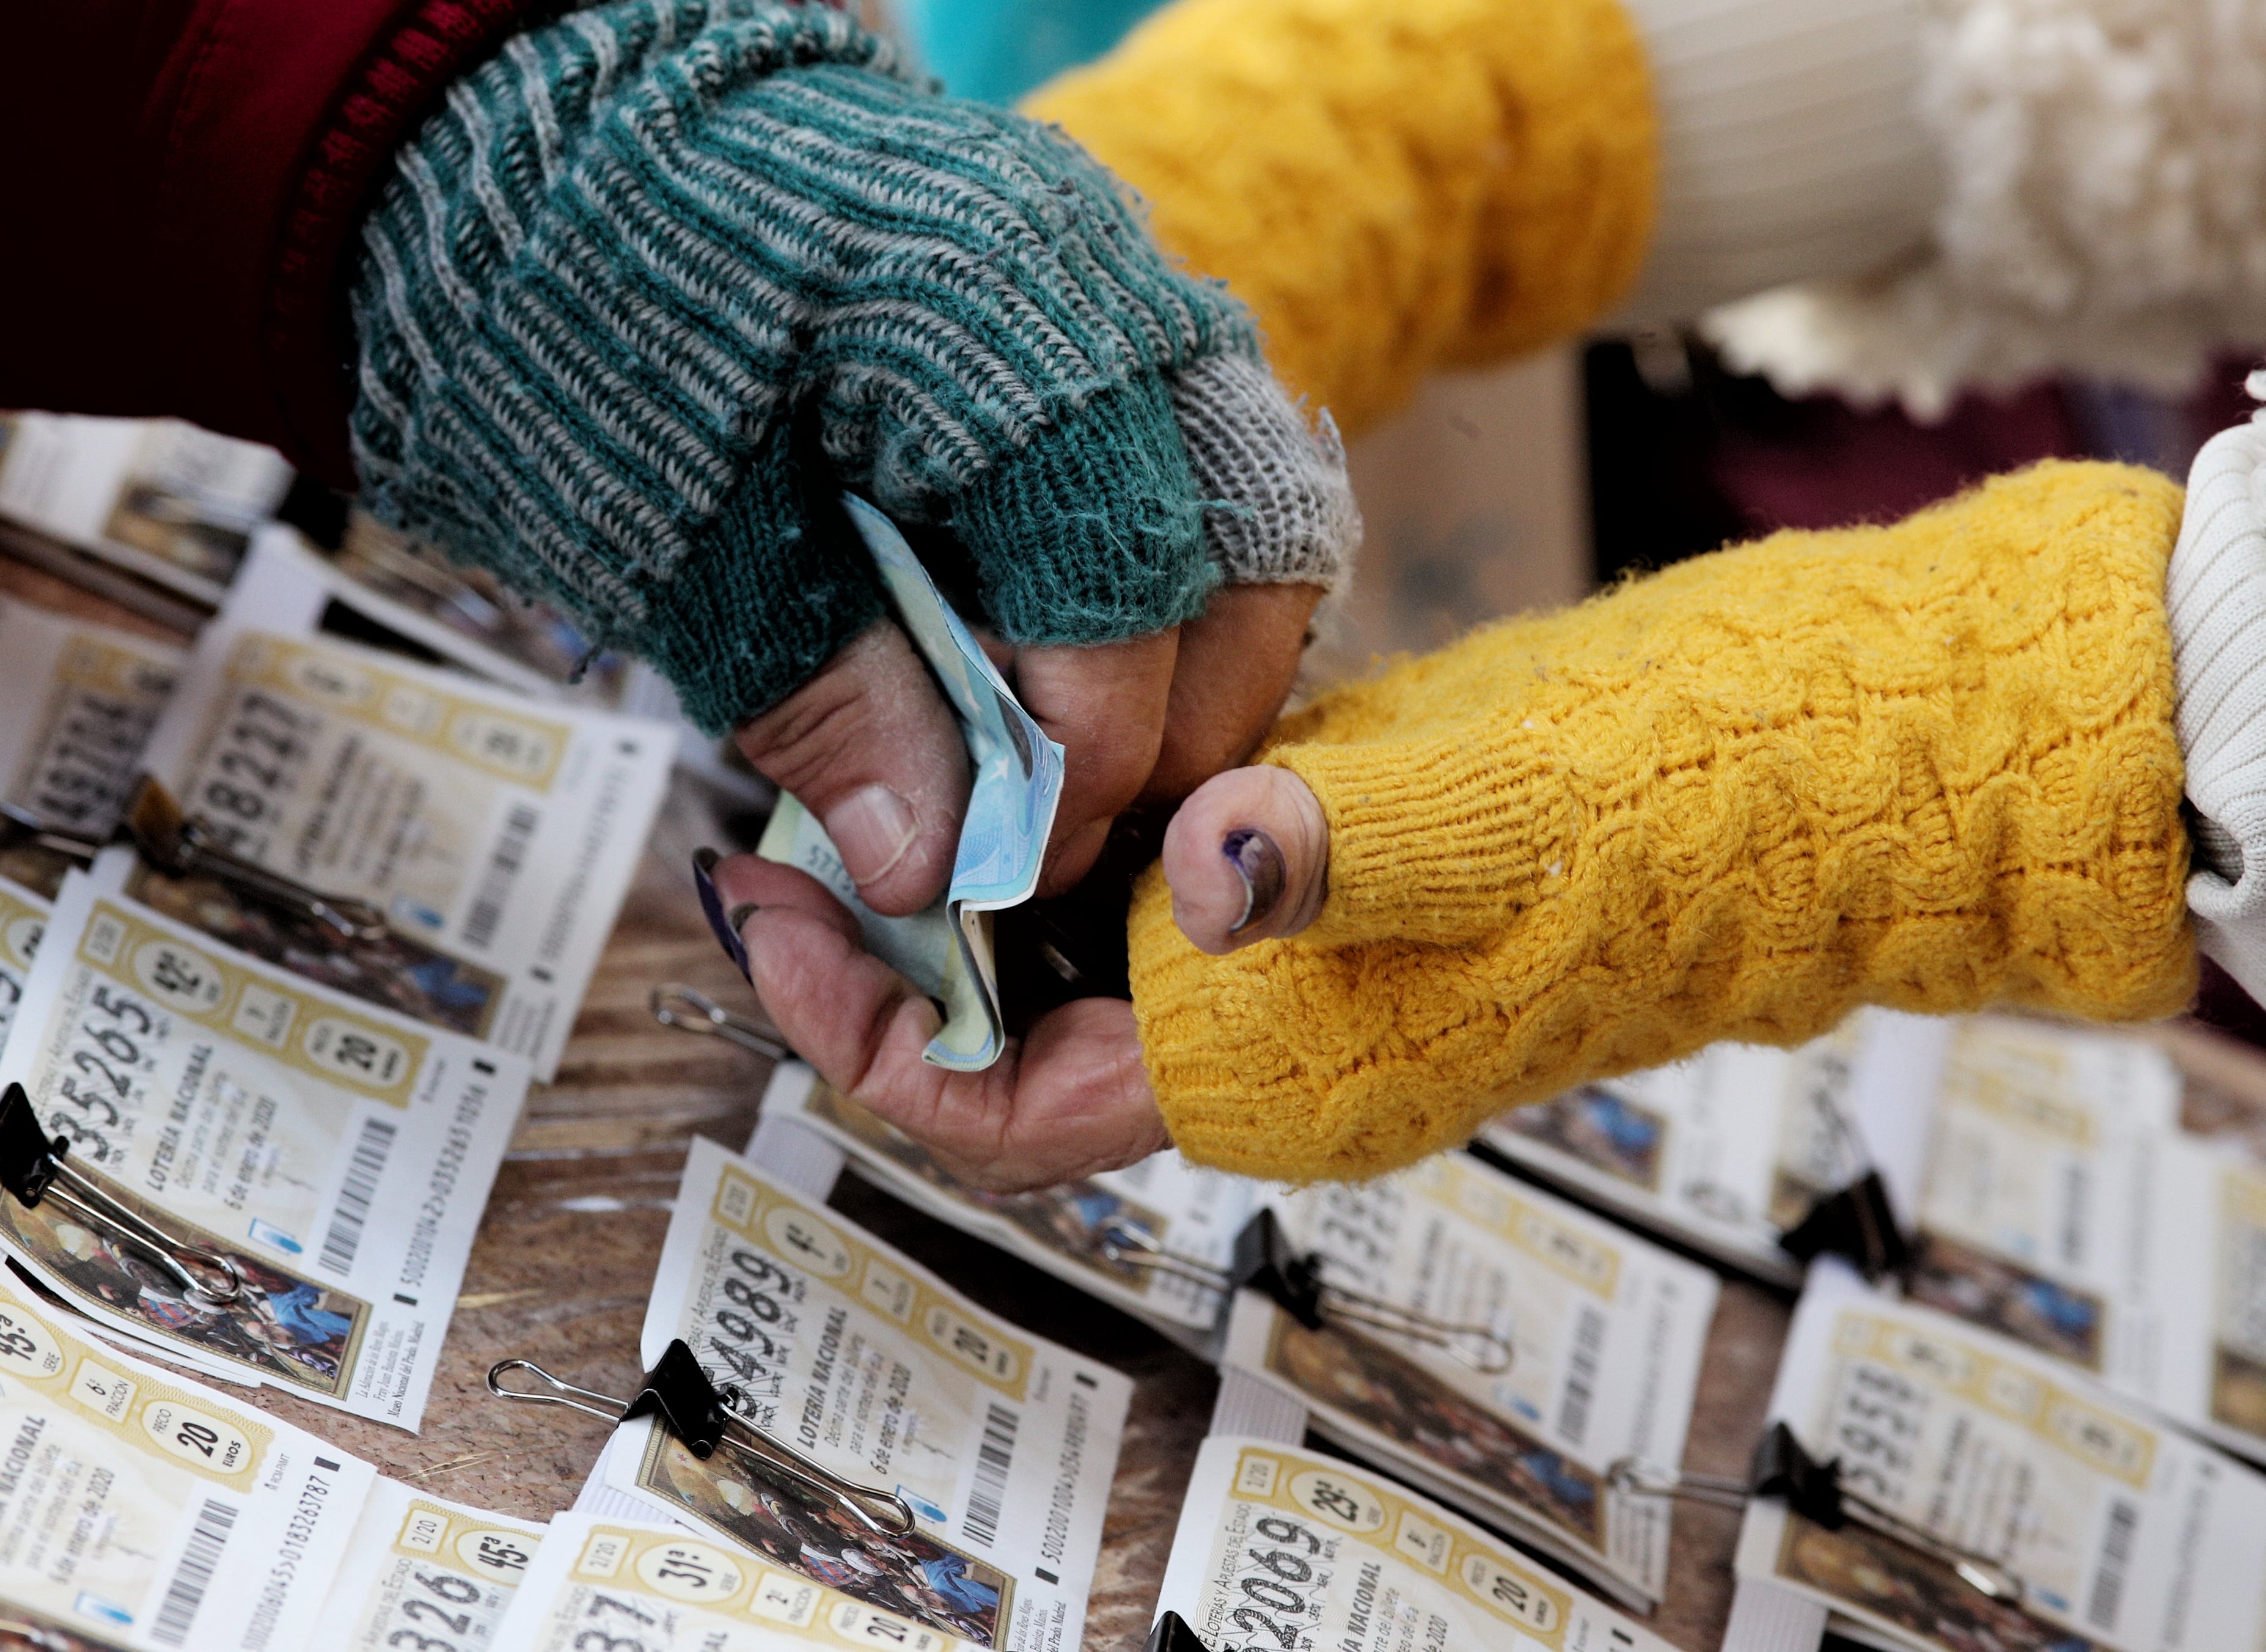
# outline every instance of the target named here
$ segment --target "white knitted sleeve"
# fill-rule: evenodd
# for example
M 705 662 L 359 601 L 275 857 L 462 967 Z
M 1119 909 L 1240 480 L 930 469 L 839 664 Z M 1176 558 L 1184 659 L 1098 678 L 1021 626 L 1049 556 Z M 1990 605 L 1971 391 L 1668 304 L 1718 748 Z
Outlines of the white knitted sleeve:
M 2181 533 L 2171 560 L 2167 593 L 2177 691 L 2176 727 L 2187 765 L 2186 791 L 2192 808 L 2195 864 L 2188 895 L 2204 951 L 2225 967 L 2252 997 L 2266 1004 L 2266 431 L 2255 422 L 2224 431 L 2204 446 L 2193 464 Z M 2254 391 L 2266 391 L 2262 375 L 2254 376 Z
M 2251 0 L 1926 0 L 1917 111 L 1939 155 L 1942 184 L 1923 248 L 1902 262 L 1761 295 L 1712 312 L 1704 327 L 1737 367 L 1765 372 L 1789 393 L 1830 389 L 1863 402 L 1896 397 L 1921 417 L 1939 413 L 1963 385 L 2009 385 L 2046 370 L 2076 370 L 2169 393 L 2189 386 L 2215 347 L 2266 343 L 2266 6 Z
M 1940 191 L 1934 148 L 1918 114 L 1924 0 L 1626 0 L 1626 8 L 1646 40 L 1661 128 L 1659 214 L 1646 267 L 1620 321 L 1685 321 L 1708 307 L 1786 282 L 1861 274 L 1921 250 Z

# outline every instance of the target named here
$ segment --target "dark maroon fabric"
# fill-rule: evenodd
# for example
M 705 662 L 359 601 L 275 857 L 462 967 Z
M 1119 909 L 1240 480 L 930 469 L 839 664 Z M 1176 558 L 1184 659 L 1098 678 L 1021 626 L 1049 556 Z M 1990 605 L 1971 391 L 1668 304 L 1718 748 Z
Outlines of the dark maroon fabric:
M 0 0 L 0 149 L 8 174 L 0 226 L 0 406 L 185 417 L 219 431 L 274 443 L 322 479 L 344 486 L 349 349 L 340 292 L 355 225 L 386 157 L 455 77 L 558 0 Z

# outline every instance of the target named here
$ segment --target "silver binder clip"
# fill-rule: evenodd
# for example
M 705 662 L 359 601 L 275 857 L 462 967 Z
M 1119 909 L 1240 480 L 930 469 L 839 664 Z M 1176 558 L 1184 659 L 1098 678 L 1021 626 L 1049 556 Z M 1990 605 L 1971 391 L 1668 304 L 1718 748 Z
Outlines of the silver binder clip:
M 0 1187 L 29 1210 L 49 1200 L 95 1231 L 106 1232 L 153 1258 L 196 1300 L 217 1306 L 234 1303 L 243 1295 L 244 1279 L 233 1258 L 177 1236 L 129 1208 L 65 1161 L 70 1140 L 65 1136 L 47 1137 L 38 1123 L 31 1100 L 20 1083 L 11 1082 L 0 1095 Z
M 651 1012 L 657 1022 L 690 1034 L 717 1036 L 750 1052 L 778 1062 L 793 1058 L 793 1052 L 770 1027 L 727 1010 L 693 988 L 678 983 L 667 983 L 653 989 L 650 998 Z
M 186 814 L 159 781 L 146 776 L 140 782 L 125 816 L 124 825 L 143 856 L 163 871 L 177 876 L 207 876 L 248 897 L 303 916 L 351 940 L 383 939 L 389 929 L 383 912 L 369 901 L 325 893 L 272 871 L 218 846 L 208 822 Z
M 885 1536 L 906 1536 L 917 1527 L 913 1510 L 900 1495 L 843 1480 L 769 1435 L 741 1409 L 741 1396 L 735 1387 L 718 1388 L 702 1370 L 687 1343 L 674 1340 L 628 1401 L 564 1382 L 524 1358 L 506 1359 L 491 1367 L 486 1380 L 490 1394 L 512 1400 L 560 1405 L 618 1423 L 650 1414 L 704 1462 L 721 1445 L 729 1447 L 763 1479 L 786 1481 L 830 1501 L 870 1530 Z M 501 1378 L 513 1371 L 523 1371 L 542 1385 L 540 1389 L 506 1388 Z
M 83 865 L 90 864 L 105 845 L 104 839 L 68 830 L 53 823 L 33 811 L 9 802 L 0 801 L 0 835 L 18 843 L 28 843 Z
M 1844 1484 L 1838 1458 L 1821 1463 L 1809 1455 L 1788 1424 L 1775 1423 L 1758 1445 L 1748 1479 L 1662 1471 L 1626 1458 L 1613 1462 L 1607 1470 L 1607 1485 L 1624 1495 L 1678 1498 L 1717 1507 L 1742 1509 L 1754 1498 L 1776 1499 L 1814 1524 L 1832 1531 L 1852 1524 L 1945 1566 L 1969 1586 L 1991 1600 L 2021 1611 L 2027 1592 L 2021 1577 L 1999 1559 L 1958 1548 Z
M 1246 1287 L 1263 1293 L 1309 1330 L 1321 1330 L 1331 1319 L 1357 1325 L 1445 1351 L 1450 1356 L 1483 1374 L 1498 1375 L 1511 1370 L 1516 1350 L 1509 1340 L 1484 1325 L 1451 1322 L 1326 1282 L 1321 1271 L 1332 1260 L 1321 1252 L 1297 1252 L 1272 1210 L 1262 1209 L 1246 1223 L 1237 1238 L 1230 1266 L 1220 1269 L 1165 1252 L 1153 1236 L 1119 1226 L 1105 1229 L 1098 1240 L 1101 1254 L 1111 1262 L 1174 1277 L 1232 1296 Z

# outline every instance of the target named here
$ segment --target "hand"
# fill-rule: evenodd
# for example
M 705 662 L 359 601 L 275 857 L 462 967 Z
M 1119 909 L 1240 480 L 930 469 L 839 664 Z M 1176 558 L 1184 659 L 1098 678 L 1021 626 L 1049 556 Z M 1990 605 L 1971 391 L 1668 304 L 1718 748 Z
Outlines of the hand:
M 983 1073 L 954 1074 L 925 1064 L 921 1054 L 940 1024 L 935 1006 L 901 976 L 864 950 L 855 918 L 814 880 L 800 872 L 748 855 L 719 861 L 711 873 L 725 907 L 757 906 L 740 928 L 751 980 L 775 1026 L 826 1080 L 927 1147 L 947 1173 L 979 1187 L 1004 1192 L 1049 1185 L 1132 1164 L 1170 1144 L 1144 1073 L 1130 1005 L 1110 999 L 1082 999 L 1049 1012 Z
M 1294 936 L 1310 925 L 1320 911 L 1327 892 L 1328 826 L 1319 800 L 1305 781 L 1287 769 L 1262 764 L 1219 774 L 1195 790 L 1170 822 L 1161 855 L 1177 926 L 1201 951 L 1218 956 L 1255 941 Z

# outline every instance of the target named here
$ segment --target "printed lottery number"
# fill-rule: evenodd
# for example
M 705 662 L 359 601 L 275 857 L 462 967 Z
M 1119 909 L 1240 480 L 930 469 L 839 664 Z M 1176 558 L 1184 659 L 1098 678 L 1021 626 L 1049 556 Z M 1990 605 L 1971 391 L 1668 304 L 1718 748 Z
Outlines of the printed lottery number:
M 1333 1551 L 1322 1537 L 1299 1521 L 1268 1515 L 1254 1522 L 1253 1531 L 1270 1546 L 1248 1546 L 1239 1561 L 1234 1586 L 1244 1600 L 1227 1613 L 1228 1620 L 1250 1638 L 1240 1646 L 1223 1647 L 1223 1652 L 1294 1652 L 1313 1645 L 1310 1634 L 1320 1614 L 1317 1598 L 1332 1576 L 1327 1567 Z
M 72 692 L 36 770 L 30 807 L 45 822 L 62 826 L 108 825 L 122 808 L 133 768 L 158 713 L 158 702 L 117 698 L 81 691 Z
M 655 1618 L 633 1604 L 601 1591 L 593 1591 L 582 1616 L 586 1623 L 612 1623 L 624 1619 L 640 1628 L 655 1626 Z M 634 1630 L 615 1634 L 602 1626 L 581 1629 L 571 1643 L 577 1652 L 655 1652 Z
M 720 1300 L 713 1312 L 706 1341 L 719 1361 L 731 1371 L 747 1399 L 776 1400 L 784 1381 L 784 1355 L 773 1331 L 791 1347 L 798 1319 L 790 1305 L 797 1295 L 796 1281 L 783 1269 L 754 1251 L 742 1248 L 731 1253 L 731 1270 L 724 1275 L 717 1290 Z
M 1891 1371 L 1866 1363 L 1850 1366 L 1833 1421 L 1833 1447 L 1842 1458 L 1842 1472 L 1848 1483 L 1879 1502 L 1895 1504 L 1914 1465 L 1916 1450 L 1922 1432 L 1926 1395 L 1918 1385 Z
M 272 812 L 271 795 L 289 790 L 297 769 L 310 753 L 308 736 L 318 720 L 285 701 L 255 691 L 242 696 L 194 798 L 223 848 L 238 851 Z
M 458 1640 L 448 1638 L 471 1635 L 476 1612 L 461 1608 L 474 1607 L 483 1601 L 486 1591 L 471 1581 L 449 1574 L 416 1571 L 412 1573 L 415 1583 L 436 1598 L 438 1603 L 412 1594 L 401 1602 L 398 1614 L 413 1625 L 431 1626 L 446 1634 L 426 1634 L 423 1627 L 403 1626 L 391 1631 L 385 1644 L 413 1648 L 411 1652 L 465 1652 Z
M 142 1110 L 141 1077 L 150 1071 L 143 1046 L 157 1023 L 148 1009 L 130 995 L 106 983 L 95 987 L 86 1013 L 74 1028 L 68 1071 L 59 1079 L 58 1094 L 63 1105 L 51 1113 L 50 1128 L 69 1138 L 72 1147 L 95 1162 L 108 1162 L 115 1151 L 109 1133 L 127 1123 L 121 1102 L 130 1102 L 135 1114 Z
M 1360 1187 L 1334 1186 L 1325 1192 L 1316 1239 L 1319 1248 L 1332 1260 L 1356 1265 L 1365 1271 L 1385 1267 L 1396 1246 L 1402 1214 L 1403 1196 L 1400 1189 L 1386 1184 Z

